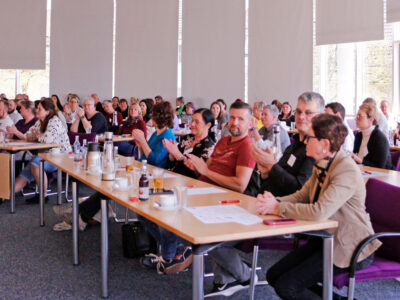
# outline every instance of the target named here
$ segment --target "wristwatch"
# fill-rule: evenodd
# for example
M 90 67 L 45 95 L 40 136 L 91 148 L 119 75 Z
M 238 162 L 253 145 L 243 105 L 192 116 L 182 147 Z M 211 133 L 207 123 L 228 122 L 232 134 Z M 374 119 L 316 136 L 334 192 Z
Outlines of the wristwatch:
M 80 120 L 83 120 L 85 117 L 85 115 L 82 115 L 80 118 Z
M 257 129 L 257 127 L 254 127 L 249 130 L 253 131 L 256 131 Z

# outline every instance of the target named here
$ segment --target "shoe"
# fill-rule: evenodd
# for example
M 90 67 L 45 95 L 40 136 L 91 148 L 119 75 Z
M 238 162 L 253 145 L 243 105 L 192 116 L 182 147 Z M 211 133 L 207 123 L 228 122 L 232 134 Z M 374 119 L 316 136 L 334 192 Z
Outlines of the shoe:
M 62 214 L 63 220 L 64 218 L 63 222 L 56 224 L 53 226 L 53 230 L 55 231 L 59 231 L 72 230 L 72 214 L 66 213 L 63 216 Z M 78 217 L 79 226 L 78 224 L 79 231 L 84 231 L 87 225 L 87 223 L 83 221 L 80 215 Z
M 216 284 L 215 282 L 212 291 L 208 294 L 204 296 L 204 298 L 208 297 L 219 296 L 230 296 L 241 290 L 248 288 L 250 285 L 250 278 L 248 281 L 243 282 L 235 281 L 230 283 L 220 284 Z M 258 279 L 257 274 L 255 277 L 255 283 L 257 283 Z
M 192 261 L 192 249 L 189 247 L 185 247 L 182 253 L 178 253 L 172 260 L 166 264 L 163 264 L 164 269 L 159 270 L 166 274 L 176 274 L 181 272 L 185 270 L 191 265 Z
M 34 194 L 36 195 L 30 198 L 26 199 L 25 198 L 25 203 L 28 204 L 38 204 L 40 202 L 40 198 L 39 194 Z M 44 200 L 45 200 L 45 204 L 46 203 L 50 200 L 49 199 L 47 195 Z
M 53 228 L 54 231 L 61 231 L 72 230 L 72 225 L 65 222 L 66 221 L 61 221 L 63 222 L 54 225 Z
M 168 261 L 164 260 L 162 256 L 161 255 L 159 256 L 155 254 L 151 253 L 147 254 L 139 260 L 141 266 L 148 269 L 152 269 L 157 270 L 157 273 L 161 275 L 165 273 L 163 271 L 165 268 L 164 264 L 168 264 L 173 260 Z

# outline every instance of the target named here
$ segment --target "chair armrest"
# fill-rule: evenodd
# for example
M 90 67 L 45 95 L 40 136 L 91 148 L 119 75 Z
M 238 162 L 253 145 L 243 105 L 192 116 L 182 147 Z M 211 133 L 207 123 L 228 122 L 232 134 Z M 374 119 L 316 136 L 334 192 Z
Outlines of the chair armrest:
M 370 243 L 375 240 L 379 238 L 386 237 L 400 237 L 400 232 L 381 232 L 383 233 L 378 233 L 371 235 L 363 240 L 359 244 L 353 253 L 350 263 L 349 278 L 354 278 L 355 270 L 358 258 L 364 248 Z

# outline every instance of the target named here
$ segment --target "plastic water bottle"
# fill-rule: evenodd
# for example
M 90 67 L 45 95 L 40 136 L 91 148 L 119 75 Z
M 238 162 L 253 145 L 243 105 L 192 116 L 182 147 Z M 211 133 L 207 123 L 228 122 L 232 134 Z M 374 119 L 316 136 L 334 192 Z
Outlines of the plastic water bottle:
M 84 139 L 83 142 L 81 149 L 82 167 L 81 165 L 82 169 L 86 169 L 86 163 L 87 149 L 88 151 L 87 144 L 87 139 Z
M 75 162 L 79 162 L 81 157 L 80 156 L 81 151 L 79 150 L 81 150 L 81 146 L 79 140 L 79 136 L 75 136 L 75 141 L 73 145 L 74 155 L 74 160 Z
M 273 145 L 272 150 L 276 157 L 276 160 L 279 161 L 279 160 L 282 156 L 283 155 L 282 150 L 280 138 L 280 129 L 279 125 L 275 126 L 274 125 L 273 134 L 274 132 Z

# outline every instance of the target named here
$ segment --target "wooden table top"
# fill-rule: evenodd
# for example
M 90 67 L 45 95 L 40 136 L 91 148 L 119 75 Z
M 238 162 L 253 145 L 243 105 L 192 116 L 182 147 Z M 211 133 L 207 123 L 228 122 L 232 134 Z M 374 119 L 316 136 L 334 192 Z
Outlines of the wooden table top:
M 0 150 L 10 151 L 13 152 L 17 151 L 34 150 L 38 150 L 49 149 L 64 146 L 61 144 L 47 144 L 32 142 L 28 142 L 17 140 L 10 140 L 12 141 L 2 144 L 0 144 Z
M 119 142 L 128 141 L 132 141 L 135 139 L 130 135 L 114 135 L 113 138 L 113 142 Z M 105 139 L 104 136 L 99 136 L 98 139 L 99 142 L 103 143 Z
M 268 226 L 261 224 L 247 226 L 234 223 L 214 224 L 204 224 L 187 211 L 164 211 L 153 207 L 155 201 L 160 196 L 150 196 L 150 201 L 135 203 L 129 201 L 129 197 L 133 196 L 137 197 L 137 190 L 132 189 L 126 192 L 122 192 L 113 190 L 113 186 L 114 182 L 101 181 L 101 175 L 91 175 L 80 169 L 80 166 L 65 154 L 39 154 L 44 159 L 81 182 L 100 192 L 124 206 L 167 229 L 188 241 L 194 244 L 205 244 L 217 242 L 256 238 L 272 236 L 316 230 L 321 230 L 338 227 L 337 222 L 329 220 L 316 222 L 299 220 L 296 224 L 290 225 Z M 225 189 L 227 193 L 210 194 L 204 195 L 188 196 L 187 206 L 217 205 L 220 200 L 230 200 L 241 199 L 240 206 L 252 213 L 256 215 L 255 198 Z M 175 177 L 164 178 L 164 188 L 171 189 L 176 186 L 210 187 L 210 184 L 177 174 L 169 171 L 164 172 L 175 175 Z M 266 219 L 276 218 L 275 216 L 261 216 Z M 135 166 L 140 167 L 141 163 L 135 161 Z M 150 173 L 155 167 L 149 165 Z
M 360 165 L 360 168 L 362 172 L 371 172 L 375 171 L 376 172 L 385 173 L 385 175 L 379 176 L 375 176 L 372 178 L 375 178 L 390 184 L 395 185 L 400 187 L 400 172 L 398 171 L 389 170 L 385 169 L 370 167 L 362 165 Z M 366 177 L 365 180 L 366 181 L 372 177 Z

